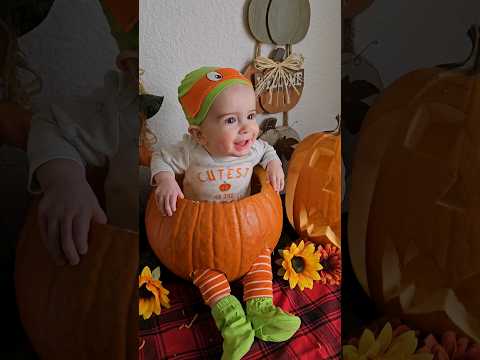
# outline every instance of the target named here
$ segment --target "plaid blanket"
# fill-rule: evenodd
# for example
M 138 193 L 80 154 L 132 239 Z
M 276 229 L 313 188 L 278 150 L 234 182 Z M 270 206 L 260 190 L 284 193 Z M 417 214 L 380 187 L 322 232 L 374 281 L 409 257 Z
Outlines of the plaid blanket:
M 166 281 L 162 284 L 170 291 L 170 309 L 162 309 L 161 315 L 140 321 L 140 337 L 139 360 L 155 360 L 176 359 L 181 360 L 220 359 L 222 352 L 222 337 L 215 324 L 208 307 L 203 304 L 199 291 L 190 283 L 177 278 L 173 281 Z M 290 360 L 329 359 L 340 359 L 341 343 L 341 323 L 340 288 L 315 283 L 314 288 L 302 291 L 289 289 L 287 282 L 275 279 L 273 288 L 275 304 L 285 310 L 301 317 L 302 325 L 291 340 L 281 343 L 266 342 L 256 339 L 249 353 L 242 358 L 247 360 L 260 359 Z M 242 300 L 242 291 L 239 283 L 232 283 L 232 294 Z

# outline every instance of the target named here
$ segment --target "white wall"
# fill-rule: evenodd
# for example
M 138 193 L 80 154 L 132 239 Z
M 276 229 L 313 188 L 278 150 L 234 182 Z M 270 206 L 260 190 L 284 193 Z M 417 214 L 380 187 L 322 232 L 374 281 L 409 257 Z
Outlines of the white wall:
M 165 96 L 163 107 L 152 120 L 159 138 L 158 146 L 178 141 L 187 128 L 186 121 L 177 99 L 177 88 L 184 75 L 195 68 L 207 65 L 233 67 L 241 70 L 253 58 L 255 42 L 248 29 L 245 16 L 249 0 L 191 0 L 173 1 L 141 0 L 140 5 L 140 67 L 145 70 L 144 80 L 147 91 Z M 302 53 L 305 58 L 305 85 L 302 97 L 296 107 L 289 112 L 289 123 L 303 136 L 316 131 L 332 129 L 336 124 L 335 117 L 340 111 L 340 1 L 311 0 L 311 26 L 304 40 L 293 47 L 293 51 Z M 277 123 L 281 124 L 281 114 L 276 114 Z M 266 46 L 264 54 L 268 54 Z
M 370 47 L 365 56 L 380 72 L 385 86 L 403 74 L 415 69 L 463 60 L 468 54 L 470 49 L 470 42 L 465 33 L 473 23 L 480 24 L 480 0 L 404 0 L 400 1 L 384 0 L 376 0 L 371 6 L 355 18 L 355 38 L 356 50 L 359 51 L 372 40 L 379 40 L 379 45 Z

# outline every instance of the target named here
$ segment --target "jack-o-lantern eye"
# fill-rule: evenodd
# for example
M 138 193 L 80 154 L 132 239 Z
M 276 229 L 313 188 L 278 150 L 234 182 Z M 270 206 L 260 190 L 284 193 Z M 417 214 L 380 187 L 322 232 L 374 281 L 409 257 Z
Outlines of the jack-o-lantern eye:
M 212 81 L 220 81 L 223 77 L 220 73 L 213 71 L 206 74 L 207 78 Z

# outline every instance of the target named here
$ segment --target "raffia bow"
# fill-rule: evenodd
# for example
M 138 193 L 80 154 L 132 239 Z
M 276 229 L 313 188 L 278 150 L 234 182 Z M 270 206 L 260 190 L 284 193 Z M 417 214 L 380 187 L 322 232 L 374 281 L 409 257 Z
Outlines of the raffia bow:
M 266 90 L 270 92 L 270 100 L 272 97 L 272 91 L 281 87 L 285 89 L 292 87 L 297 94 L 300 95 L 300 93 L 296 87 L 292 79 L 292 75 L 296 72 L 304 68 L 304 57 L 300 54 L 291 54 L 283 62 L 276 62 L 269 58 L 261 56 L 257 56 L 254 61 L 255 69 L 266 73 L 265 75 L 257 85 L 255 92 L 257 97 Z M 288 91 L 286 91 L 286 98 L 288 105 L 290 102 L 290 96 Z

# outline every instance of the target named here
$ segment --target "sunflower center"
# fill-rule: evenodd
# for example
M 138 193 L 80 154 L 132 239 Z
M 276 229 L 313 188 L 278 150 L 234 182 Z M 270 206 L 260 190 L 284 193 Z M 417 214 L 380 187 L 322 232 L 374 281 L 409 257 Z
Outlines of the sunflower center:
M 296 273 L 302 273 L 305 268 L 305 262 L 303 258 L 304 257 L 294 256 L 291 261 L 293 269 L 294 269 Z
M 150 291 L 147 289 L 146 284 L 143 284 L 139 289 L 139 296 L 140 298 L 148 300 L 154 298 L 154 294 Z

